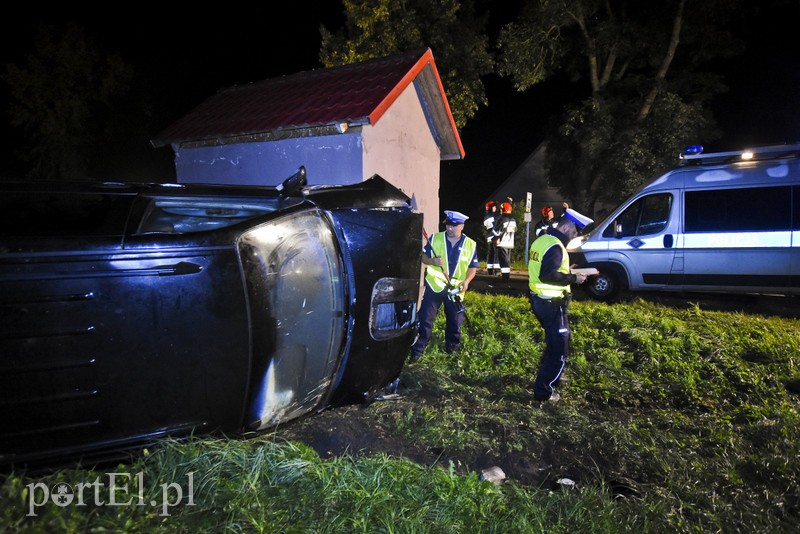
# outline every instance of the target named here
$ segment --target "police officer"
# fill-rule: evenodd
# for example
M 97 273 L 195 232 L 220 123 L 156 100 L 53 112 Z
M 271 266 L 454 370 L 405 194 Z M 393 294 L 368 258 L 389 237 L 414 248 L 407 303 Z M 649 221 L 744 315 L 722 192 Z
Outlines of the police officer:
M 510 280 L 511 262 L 511 253 L 514 247 L 514 241 L 517 224 L 515 219 L 512 214 L 512 204 L 508 202 L 501 203 L 501 215 L 494 226 L 493 233 L 496 244 L 500 270 L 503 280 Z
M 461 341 L 461 328 L 464 318 L 464 309 L 461 299 L 475 276 L 479 265 L 477 255 L 476 242 L 463 233 L 464 222 L 469 218 L 460 212 L 446 210 L 445 231 L 433 234 L 425 246 L 421 259 L 422 263 L 426 265 L 425 288 L 418 314 L 418 338 L 410 350 L 410 361 L 416 361 L 422 355 L 430 339 L 433 325 L 439 309 L 443 305 L 446 319 L 445 338 L 445 352 L 454 353 L 459 350 Z
M 570 350 L 570 332 L 568 318 L 568 309 L 571 299 L 571 284 L 582 284 L 586 278 L 586 274 L 571 274 L 569 257 L 565 245 L 578 234 L 578 228 L 583 228 L 590 219 L 570 209 L 563 216 L 556 220 L 556 226 L 547 226 L 544 231 L 532 244 L 529 251 L 529 282 L 530 294 L 529 298 L 531 309 L 545 331 L 545 348 L 541 358 L 537 375 L 534 382 L 534 400 L 541 401 L 556 400 L 560 398 L 555 388 L 564 370 Z M 572 211 L 578 216 L 569 217 Z
M 483 223 L 486 232 L 487 252 L 486 267 L 488 274 L 493 275 L 500 267 L 498 260 L 498 253 L 494 238 L 493 232 L 497 218 L 497 204 L 493 201 L 488 201 L 485 205 L 485 213 Z

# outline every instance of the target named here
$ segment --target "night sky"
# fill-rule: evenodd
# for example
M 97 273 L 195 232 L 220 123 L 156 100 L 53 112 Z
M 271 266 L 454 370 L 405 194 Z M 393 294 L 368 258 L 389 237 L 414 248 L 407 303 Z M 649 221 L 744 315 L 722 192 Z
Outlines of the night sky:
M 174 179 L 171 148 L 153 149 L 148 140 L 220 89 L 320 67 L 318 56 L 321 39 L 319 32 L 320 23 L 333 30 L 344 21 L 339 3 L 331 1 L 282 3 L 280 16 L 265 7 L 247 10 L 185 13 L 161 13 L 159 9 L 99 13 L 88 8 L 56 8 L 63 12 L 23 6 L 20 17 L 4 17 L 0 33 L 3 64 L 20 61 L 32 46 L 33 28 L 38 22 L 72 20 L 110 52 L 116 52 L 148 79 L 157 116 L 151 119 L 152 130 L 131 142 L 142 150 L 136 164 L 145 166 L 157 182 Z M 800 0 L 791 0 L 780 12 L 769 12 L 756 19 L 750 19 L 739 30 L 748 41 L 748 51 L 741 57 L 720 63 L 720 69 L 726 73 L 731 92 L 719 97 L 713 109 L 724 134 L 722 139 L 712 144 L 697 140 L 709 150 L 732 150 L 746 145 L 800 142 L 800 39 L 796 38 L 800 21 Z M 542 140 L 542 128 L 551 112 L 559 108 L 568 92 L 558 83 L 545 84 L 522 95 L 513 91 L 509 82 L 493 76 L 486 80 L 489 103 L 460 133 L 467 156 L 462 161 L 442 162 L 442 204 L 461 211 L 474 211 L 493 190 L 515 170 Z M 8 126 L 5 115 L 1 121 L 5 139 L 0 170 L 5 176 L 18 171 L 10 163 L 17 133 Z M 4 106 L 8 96 L 4 85 L 0 91 Z

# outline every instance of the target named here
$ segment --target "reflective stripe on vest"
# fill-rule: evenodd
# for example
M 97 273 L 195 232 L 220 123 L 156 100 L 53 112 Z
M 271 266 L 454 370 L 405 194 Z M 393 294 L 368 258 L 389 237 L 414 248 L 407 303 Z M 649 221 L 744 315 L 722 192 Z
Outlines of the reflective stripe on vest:
M 548 250 L 555 245 L 562 249 L 562 261 L 557 271 L 566 274 L 570 274 L 569 263 L 569 257 L 566 249 L 559 239 L 549 235 L 543 235 L 534 241 L 530 248 L 528 269 L 529 271 L 529 288 L 538 295 L 549 298 L 558 298 L 564 296 L 571 291 L 571 285 L 561 286 L 553 285 L 542 282 L 539 278 L 543 257 Z
M 442 268 L 432 265 L 427 265 L 425 278 L 427 283 L 434 292 L 438 293 L 445 289 L 447 285 L 447 279 L 445 275 L 442 271 L 449 272 L 448 258 L 445 241 L 446 235 L 443 231 L 433 235 L 431 239 L 431 247 L 433 251 L 443 262 Z M 451 278 L 454 285 L 457 285 L 465 280 L 476 246 L 475 241 L 465 236 L 460 253 L 457 265 Z

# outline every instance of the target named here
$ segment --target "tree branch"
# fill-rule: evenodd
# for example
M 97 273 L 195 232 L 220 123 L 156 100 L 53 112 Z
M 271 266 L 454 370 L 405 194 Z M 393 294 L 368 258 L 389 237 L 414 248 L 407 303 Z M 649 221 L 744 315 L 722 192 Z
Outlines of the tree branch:
M 585 41 L 587 50 L 587 57 L 589 65 L 591 89 L 592 87 L 592 93 L 597 93 L 601 88 L 596 47 L 594 41 L 589 33 L 584 15 L 582 11 L 576 13 L 570 10 L 566 10 L 568 14 L 577 24 Z
M 655 77 L 653 86 L 643 103 L 637 118 L 637 122 L 645 119 L 649 114 L 657 96 L 663 85 L 663 82 L 670 65 L 675 56 L 675 52 L 680 41 L 680 36 L 682 24 L 682 16 L 685 3 L 685 0 L 680 0 L 678 6 L 673 22 L 673 27 L 670 42 L 660 68 Z

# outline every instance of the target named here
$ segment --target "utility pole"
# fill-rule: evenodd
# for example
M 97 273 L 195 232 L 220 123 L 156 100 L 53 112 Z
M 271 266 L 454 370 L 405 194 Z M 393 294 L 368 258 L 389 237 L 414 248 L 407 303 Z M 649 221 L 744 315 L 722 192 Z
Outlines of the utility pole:
M 526 204 L 524 216 L 524 220 L 526 223 L 526 235 L 525 258 L 525 264 L 527 265 L 529 258 L 528 259 L 529 251 L 529 239 L 531 216 L 532 194 L 531 192 L 527 192 L 526 197 Z

